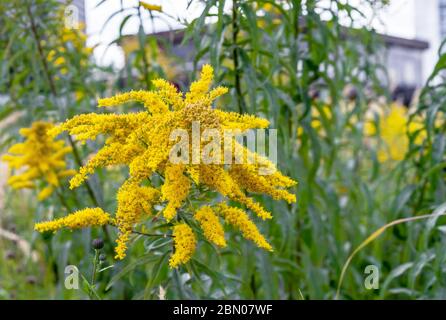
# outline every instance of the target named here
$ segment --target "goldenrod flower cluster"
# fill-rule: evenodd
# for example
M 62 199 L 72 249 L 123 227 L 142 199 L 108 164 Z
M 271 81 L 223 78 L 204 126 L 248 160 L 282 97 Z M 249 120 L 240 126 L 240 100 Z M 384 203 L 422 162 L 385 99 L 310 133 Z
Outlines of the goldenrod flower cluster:
M 52 130 L 52 135 L 57 135 L 64 131 L 76 136 L 77 140 L 84 141 L 95 138 L 102 133 L 107 136 L 105 144 L 72 179 L 70 183 L 71 188 L 77 187 L 94 172 L 96 168 L 114 165 L 124 165 L 129 167 L 129 176 L 120 189 L 117 196 L 117 209 L 115 222 L 119 230 L 119 234 L 115 250 L 117 259 L 123 259 L 135 224 L 151 213 L 155 204 L 164 207 L 161 212 L 165 220 L 173 225 L 173 234 L 175 251 L 170 261 L 170 266 L 175 267 L 188 261 L 192 255 L 196 245 L 194 231 L 177 214 L 192 214 L 203 231 L 204 236 L 211 242 L 223 248 L 226 244 L 221 218 L 241 231 L 244 236 L 263 248 L 271 251 L 271 247 L 266 241 L 248 215 L 243 209 L 220 204 L 203 207 L 196 212 L 185 205 L 187 198 L 203 190 L 210 190 L 206 194 L 216 198 L 215 192 L 223 196 L 222 202 L 229 200 L 237 202 L 263 219 L 269 219 L 273 216 L 246 193 L 267 194 L 277 200 L 283 199 L 290 203 L 295 202 L 297 198 L 285 189 L 294 186 L 296 182 L 277 171 L 275 165 L 266 158 L 250 151 L 233 138 L 232 143 L 233 157 L 251 158 L 256 161 L 228 164 L 223 161 L 210 164 L 189 162 L 176 164 L 170 161 L 171 152 L 177 141 L 170 139 L 171 134 L 174 130 L 181 129 L 191 134 L 193 123 L 199 122 L 201 129 L 216 129 L 224 137 L 224 130 L 238 128 L 242 132 L 251 129 L 268 127 L 268 121 L 257 117 L 214 109 L 211 102 L 228 90 L 220 86 L 210 91 L 213 75 L 213 68 L 206 64 L 201 71 L 201 78 L 191 84 L 190 91 L 184 95 L 171 84 L 161 79 L 153 81 L 156 91 L 132 91 L 97 101 L 100 107 L 110 107 L 131 101 L 143 103 L 145 110 L 137 113 L 113 114 L 85 114 L 76 116 Z M 152 186 L 151 181 L 156 176 L 160 177 L 162 182 L 160 187 Z M 266 176 L 258 174 L 261 168 L 269 169 L 270 174 Z M 200 147 L 206 146 L 206 141 L 200 141 Z M 188 156 L 193 156 L 193 149 Z
M 263 3 L 258 6 L 255 2 L 255 6 L 257 13 L 257 19 L 256 19 L 258 27 L 264 29 L 268 27 L 282 25 L 282 18 L 281 20 L 282 12 L 276 7 L 281 6 L 277 4 L 275 5 L 271 3 Z
M 117 259 L 123 259 L 125 256 L 125 252 L 127 248 L 126 244 L 129 239 L 133 225 L 139 222 L 145 213 L 147 215 L 151 213 L 151 205 L 156 201 L 159 196 L 159 191 L 153 187 L 141 186 L 133 180 L 128 180 L 120 188 L 117 195 L 118 209 L 116 213 L 116 222 L 119 228 L 120 233 L 115 250 Z
M 45 186 L 38 195 L 38 199 L 42 201 L 48 197 L 53 193 L 54 189 L 60 186 L 60 182 L 63 178 L 74 175 L 76 171 L 66 169 L 67 165 L 65 161 L 65 155 L 71 152 L 71 148 L 65 145 L 64 141 L 60 140 L 55 141 L 52 136 L 48 135 L 48 130 L 54 128 L 53 124 L 45 122 L 34 122 L 30 128 L 22 128 L 19 133 L 26 138 L 24 142 L 15 144 L 9 149 L 7 154 L 2 157 L 2 160 L 8 163 L 11 169 L 18 169 L 23 170 L 8 179 L 8 183 L 13 189 L 33 188 L 42 186 L 37 181 L 41 181 Z
M 366 122 L 364 130 L 366 136 L 372 136 L 378 134 L 382 140 L 377 152 L 378 161 L 383 162 L 389 160 L 400 161 L 404 159 L 409 147 L 409 133 L 417 133 L 414 143 L 416 144 L 420 144 L 426 136 L 426 131 L 423 130 L 423 125 L 419 119 L 415 119 L 414 121 L 409 121 L 410 115 L 406 107 L 396 103 L 393 103 L 390 107 L 389 112 L 380 115 L 378 123 L 371 121 Z
M 35 224 L 35 230 L 41 232 L 53 232 L 58 230 L 62 228 L 77 229 L 86 227 L 91 226 L 102 226 L 108 224 L 112 222 L 110 215 L 99 208 L 87 208 L 73 213 L 68 215 L 68 216 L 50 221 L 38 223 Z
M 167 53 L 166 49 L 160 46 L 154 46 L 146 44 L 144 51 L 148 61 L 151 61 L 154 65 L 158 65 L 164 73 L 168 79 L 175 79 L 181 72 L 177 67 L 177 60 L 171 55 Z M 131 59 L 130 55 L 135 55 L 141 52 L 140 44 L 137 38 L 133 37 L 125 37 L 120 40 L 120 46 L 124 53 L 126 61 Z
M 203 206 L 195 213 L 194 218 L 198 221 L 203 232 L 204 237 L 218 246 L 222 247 L 226 247 L 226 242 L 224 236 L 224 231 L 223 227 L 220 222 L 218 216 L 214 212 L 211 207 L 207 206 Z
M 267 242 L 263 236 L 259 231 L 254 223 L 250 219 L 246 212 L 238 208 L 228 206 L 222 202 L 219 209 L 226 222 L 233 226 L 237 229 L 240 230 L 245 238 L 254 242 L 258 247 L 263 248 L 269 251 L 273 251 L 271 245 Z
M 184 264 L 188 262 L 192 256 L 195 250 L 196 246 L 196 239 L 193 231 L 191 227 L 184 223 L 174 225 L 173 230 L 174 244 L 175 250 L 174 254 L 170 257 L 169 263 L 170 267 L 175 268 L 181 264 Z

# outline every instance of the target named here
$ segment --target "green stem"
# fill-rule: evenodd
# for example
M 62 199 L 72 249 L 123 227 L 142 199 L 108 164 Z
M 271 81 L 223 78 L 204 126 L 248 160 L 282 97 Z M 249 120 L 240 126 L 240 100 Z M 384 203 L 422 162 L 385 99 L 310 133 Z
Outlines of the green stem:
M 80 157 L 79 152 L 74 142 L 74 141 L 70 135 L 68 135 L 68 139 L 69 143 L 72 148 L 75 161 L 78 166 L 81 167 L 83 166 L 83 163 Z M 87 190 L 89 196 L 94 205 L 94 206 L 98 207 L 100 206 L 95 194 L 89 182 L 86 180 L 84 183 Z
M 95 249 L 95 255 L 93 263 L 93 269 L 92 273 L 91 286 L 94 287 L 95 285 L 96 280 L 97 268 L 99 260 L 99 250 Z
M 150 237 L 165 237 L 163 238 L 169 237 L 173 238 L 174 237 L 173 235 L 165 234 L 153 234 L 145 233 L 133 230 L 132 229 L 132 233 L 145 236 Z
M 78 151 L 74 142 L 71 136 L 69 135 L 68 134 L 68 139 L 71 147 L 72 147 L 74 158 L 78 166 L 82 168 L 83 164 Z M 93 190 L 89 182 L 86 180 L 84 183 L 87 190 L 89 196 L 95 207 L 101 207 Z M 111 246 L 112 242 L 111 237 L 108 230 L 106 226 L 103 226 L 102 229 L 104 233 L 104 237 L 107 244 Z
M 35 22 L 34 17 L 31 11 L 31 7 L 29 4 L 27 7 L 27 13 L 30 20 L 31 26 L 31 31 L 33 35 L 33 38 L 36 44 L 37 49 L 40 60 L 42 62 L 44 73 L 46 77 L 49 84 L 50 90 L 52 92 L 53 96 L 56 96 L 56 87 L 54 82 L 50 74 L 47 62 L 44 55 L 37 29 L 37 26 Z
M 58 283 L 59 280 L 58 265 L 54 257 L 53 249 L 51 241 L 51 239 L 47 239 L 48 253 L 50 257 L 51 262 L 50 262 L 55 278 L 55 283 Z
M 246 111 L 245 103 L 242 95 L 241 84 L 241 76 L 239 68 L 239 57 L 237 41 L 238 37 L 239 30 L 238 15 L 238 4 L 236 0 L 233 0 L 232 15 L 232 46 L 233 44 L 232 56 L 234 65 L 235 79 L 235 84 L 234 82 L 239 113 L 245 113 Z
M 138 17 L 140 26 L 139 27 L 138 35 L 139 47 L 142 57 L 144 71 L 143 75 L 147 90 L 150 89 L 150 76 L 148 71 L 150 66 L 146 56 L 145 44 L 142 40 L 142 36 L 146 37 L 145 29 L 144 31 L 143 21 L 141 13 L 141 6 L 139 6 L 138 9 Z

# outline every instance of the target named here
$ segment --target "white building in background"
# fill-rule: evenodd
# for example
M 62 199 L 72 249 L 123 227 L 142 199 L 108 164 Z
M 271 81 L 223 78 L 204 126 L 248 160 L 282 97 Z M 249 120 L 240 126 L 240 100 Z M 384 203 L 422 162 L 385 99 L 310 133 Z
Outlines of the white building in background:
M 379 33 L 385 35 L 383 39 L 387 49 L 384 53 L 386 58 L 385 65 L 389 77 L 391 90 L 404 90 L 423 86 L 438 59 L 438 49 L 441 43 L 441 39 L 446 37 L 446 0 L 389 0 L 390 4 L 386 9 L 379 11 L 380 21 L 373 25 Z M 96 9 L 96 4 L 101 0 L 74 0 L 73 3 L 80 8 L 82 18 L 87 18 L 89 39 L 90 44 L 99 44 L 95 50 L 95 55 L 101 64 L 108 64 L 112 63 L 119 67 L 123 67 L 124 61 L 122 50 L 112 46 L 107 52 L 107 56 L 103 56 L 108 43 L 115 39 L 120 21 L 117 19 L 111 22 L 103 34 L 98 34 L 103 24 L 119 5 L 118 1 L 107 2 L 102 6 Z M 181 6 L 188 0 L 167 0 L 163 5 L 168 10 L 183 10 Z M 127 27 L 127 33 L 136 33 L 137 28 L 130 23 Z M 176 51 L 191 50 L 183 45 L 180 49 L 177 45 Z M 355 3 L 363 0 L 346 0 Z M 192 16 L 198 13 L 192 11 Z M 370 12 L 370 18 L 375 14 Z M 167 4 L 176 4 L 171 7 Z
M 446 0 L 414 0 L 414 13 L 415 37 L 429 43 L 429 47 L 423 55 L 423 79 L 427 80 L 435 65 L 438 59 L 438 53 L 442 40 L 446 35 Z
M 421 82 L 424 83 L 427 79 L 432 71 L 438 59 L 438 50 L 443 39 L 446 39 L 446 0 L 390 0 L 390 5 L 387 7 L 382 15 L 382 22 L 376 25 L 376 29 L 380 32 L 389 35 L 407 39 L 414 39 L 426 42 L 429 48 L 424 49 L 420 56 L 421 62 Z M 419 75 L 409 70 L 411 68 L 406 68 L 406 79 L 410 82 L 413 77 Z
M 385 45 L 385 53 L 384 51 L 386 69 L 391 91 L 397 88 L 411 88 L 412 90 L 423 86 L 425 82 L 425 67 L 423 61 L 427 51 L 429 50 L 430 44 L 426 41 L 415 39 L 409 39 L 386 35 L 382 35 Z

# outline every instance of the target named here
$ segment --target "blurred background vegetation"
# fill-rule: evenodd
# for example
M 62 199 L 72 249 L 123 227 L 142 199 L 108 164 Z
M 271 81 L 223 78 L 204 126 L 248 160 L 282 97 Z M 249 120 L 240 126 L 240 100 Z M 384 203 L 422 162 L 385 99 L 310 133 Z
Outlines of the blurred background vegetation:
M 11 145 L 22 140 L 18 130 L 38 120 L 59 122 L 76 114 L 96 111 L 96 99 L 116 92 L 152 88 L 151 80 L 164 77 L 185 91 L 203 63 L 210 63 L 216 71 L 216 83 L 230 87 L 230 93 L 217 101 L 219 108 L 266 117 L 279 132 L 278 168 L 300 183 L 295 189 L 298 201 L 293 205 L 257 197 L 276 218 L 258 224 L 275 249 L 273 253 L 258 250 L 235 234 L 231 234 L 228 247 L 219 251 L 205 243 L 186 267 L 175 270 L 168 269 L 170 239 L 135 237 L 127 259 L 117 262 L 106 248 L 102 249 L 103 256 L 94 295 L 89 282 L 93 267 L 94 250 L 91 245 L 92 239 L 106 236 L 100 228 L 42 236 L 33 231 L 34 222 L 68 214 L 67 209 L 99 205 L 110 212 L 114 210 L 116 189 L 123 180 L 124 172 L 120 167 L 101 171 L 92 177 L 86 187 L 70 191 L 65 184 L 60 190 L 67 203 L 61 203 L 56 194 L 39 203 L 36 190 L 13 190 L 4 185 L 9 173 L 4 164 L 0 169 L 0 299 L 160 299 L 200 299 L 333 299 L 340 280 L 341 271 L 352 251 L 376 230 L 388 222 L 435 212 L 443 215 L 446 198 L 445 173 L 445 88 L 443 79 L 446 57 L 440 53 L 434 72 L 414 99 L 406 101 L 392 94 L 383 53 L 389 40 L 360 22 L 364 10 L 380 11 L 389 1 L 362 1 L 360 5 L 341 0 L 227 1 L 223 0 L 189 1 L 187 5 L 200 4 L 200 15 L 189 21 L 177 20 L 181 28 L 155 33 L 145 31 L 146 24 L 176 18 L 162 7 L 127 6 L 121 0 L 121 9 L 109 17 L 120 16 L 119 35 L 110 45 L 120 45 L 126 60 L 122 68 L 99 65 L 86 41 L 85 26 L 67 27 L 67 3 L 51 0 L 19 0 L 0 3 L 0 153 L 4 154 Z M 446 299 L 446 230 L 444 218 L 436 216 L 429 219 L 400 224 L 388 229 L 355 256 L 346 272 L 339 297 L 343 299 Z M 70 167 L 75 169 L 101 144 L 100 140 L 81 145 L 65 136 L 76 151 L 69 159 Z M 80 290 L 67 290 L 64 285 L 65 265 L 76 265 L 83 276 Z M 364 268 L 372 263 L 380 269 L 380 289 L 368 291 L 364 286 Z M 127 23 L 139 25 L 137 34 L 123 34 Z M 109 0 L 98 1 L 98 10 Z M 145 227 L 150 230 L 150 220 Z

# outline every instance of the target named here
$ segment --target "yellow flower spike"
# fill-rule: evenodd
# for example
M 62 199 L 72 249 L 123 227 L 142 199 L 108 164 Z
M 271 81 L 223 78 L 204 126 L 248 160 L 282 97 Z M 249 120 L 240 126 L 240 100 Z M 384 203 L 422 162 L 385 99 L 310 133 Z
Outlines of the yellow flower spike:
M 260 129 L 267 128 L 269 124 L 268 120 L 256 117 L 252 115 L 242 115 L 235 112 L 227 112 L 219 110 L 215 110 L 215 112 L 218 116 L 222 126 L 226 129 L 238 129 L 243 132 L 249 129 Z
M 18 143 L 10 147 L 10 149 L 8 151 L 9 153 L 14 154 L 21 154 L 25 152 L 26 150 L 26 144 L 24 143 Z
M 263 220 L 269 219 L 273 219 L 271 213 L 267 211 L 259 204 L 255 202 L 252 198 L 248 197 L 242 193 L 239 193 L 241 194 L 231 197 L 235 200 L 243 204 L 248 208 L 251 210 L 259 217 Z
M 18 175 L 15 175 L 9 178 L 8 180 L 8 184 L 12 185 L 18 182 L 22 182 L 36 180 L 41 174 L 39 168 L 33 167 L 34 168 L 30 168 L 22 173 Z
M 144 214 L 150 214 L 152 204 L 156 201 L 159 196 L 159 191 L 150 187 L 140 186 L 135 181 L 127 180 L 119 189 L 117 197 L 118 207 L 116 215 L 116 221 L 119 231 L 119 235 L 117 241 L 117 246 L 115 249 L 117 259 L 123 259 L 125 256 L 125 252 L 127 248 L 126 244 L 129 238 L 131 232 L 134 225 L 140 221 Z
M 126 257 L 126 253 L 127 249 L 128 249 L 127 244 L 129 240 L 131 232 L 129 231 L 127 231 L 120 234 L 116 241 L 117 244 L 115 248 L 115 259 L 120 260 L 124 259 Z
M 222 168 L 218 166 L 201 166 L 201 178 L 204 183 L 209 186 L 215 189 L 223 195 L 235 201 L 237 201 L 245 205 L 263 219 L 271 219 L 272 217 L 270 213 L 263 209 L 263 207 L 244 194 L 237 183 L 231 176 L 231 175 Z
M 224 232 L 223 227 L 220 223 L 218 216 L 215 215 L 211 207 L 207 206 L 203 206 L 195 213 L 194 217 L 199 223 L 203 231 L 205 238 L 217 245 L 221 247 L 226 247 L 226 242 L 224 236 Z
M 35 184 L 33 182 L 29 181 L 17 181 L 13 183 L 10 183 L 8 182 L 10 186 L 14 189 L 31 189 L 35 188 Z
M 52 171 L 48 171 L 46 175 L 46 179 L 50 185 L 57 186 L 59 186 L 59 182 L 58 177 L 56 172 Z
M 26 140 L 22 143 L 18 143 L 14 145 L 8 150 L 8 154 L 2 157 L 3 161 L 7 162 L 11 169 L 25 169 L 24 171 L 9 178 L 8 183 L 14 189 L 33 188 L 36 186 L 35 181 L 43 181 L 46 186 L 42 189 L 38 195 L 38 200 L 44 200 L 50 196 L 56 187 L 60 186 L 60 179 L 64 178 L 68 172 L 73 172 L 66 169 L 65 156 L 71 152 L 71 148 L 66 146 L 62 140 L 57 141 L 48 133 L 55 128 L 53 124 L 45 122 L 34 122 L 30 128 L 21 128 L 20 133 Z
M 155 5 L 147 3 L 143 1 L 139 1 L 139 4 L 146 9 L 150 11 L 155 11 L 162 12 L 162 6 L 158 5 Z
M 114 97 L 108 98 L 98 99 L 98 107 L 110 107 L 119 105 L 125 103 L 134 101 L 143 103 L 148 110 L 153 114 L 166 112 L 168 111 L 167 107 L 159 98 L 155 93 L 140 90 L 138 91 L 132 91 L 116 95 Z
M 38 200 L 41 201 L 45 200 L 47 198 L 52 194 L 54 190 L 52 186 L 48 186 L 41 190 L 41 191 L 38 195 Z
M 247 214 L 241 209 L 233 207 L 230 207 L 225 204 L 219 204 L 220 211 L 226 222 L 233 226 L 242 232 L 244 238 L 252 241 L 259 247 L 265 249 L 269 251 L 273 251 L 271 245 L 267 242 L 263 236 L 259 231 L 256 226 L 249 218 Z
M 238 184 L 250 192 L 267 194 L 271 196 L 274 200 L 284 200 L 290 203 L 296 202 L 296 196 L 292 194 L 286 190 L 282 189 L 277 189 L 274 181 L 275 180 L 271 181 L 269 176 L 261 176 L 257 175 L 257 170 L 256 166 L 248 164 L 236 164 L 231 167 L 230 172 L 231 177 L 235 179 Z
M 190 87 L 190 92 L 186 94 L 186 98 L 185 100 L 186 104 L 194 104 L 201 100 L 205 99 L 205 94 L 208 92 L 213 79 L 213 69 L 209 64 L 205 64 L 202 68 L 200 79 L 192 83 Z
M 178 91 L 174 85 L 163 79 L 157 79 L 152 81 L 153 84 L 157 90 L 158 95 L 175 110 L 179 110 L 183 108 L 185 104 L 184 102 L 182 93 Z
M 35 230 L 39 232 L 45 232 L 56 231 L 63 228 L 76 229 L 83 228 L 91 226 L 102 226 L 110 223 L 111 219 L 110 215 L 102 210 L 101 208 L 87 208 L 68 215 L 65 217 L 49 221 L 37 223 L 35 225 Z
M 180 264 L 184 264 L 188 262 L 191 258 L 196 248 L 196 239 L 192 229 L 186 224 L 182 223 L 177 225 L 173 227 L 174 247 L 175 251 L 171 257 L 169 261 L 169 266 L 172 268 L 177 268 Z
M 137 128 L 140 123 L 148 120 L 149 115 L 143 111 L 139 113 L 135 113 L 119 115 L 115 114 L 96 114 L 94 113 L 78 115 L 57 126 L 53 129 L 49 130 L 49 135 L 56 136 L 64 131 L 68 131 L 69 134 L 76 136 L 76 139 L 81 141 L 86 140 L 94 140 L 99 134 L 108 133 L 114 133 L 114 140 L 124 140 L 129 136 L 131 132 Z
M 228 92 L 228 88 L 224 87 L 218 87 L 210 91 L 209 96 L 210 101 L 212 101 L 216 99 L 220 96 L 226 94 Z
M 171 164 L 166 167 L 165 172 L 165 182 L 161 188 L 162 198 L 164 200 L 168 200 L 168 203 L 163 213 L 164 217 L 168 221 L 172 220 L 176 214 L 176 210 L 181 207 L 182 203 L 186 198 L 189 192 L 191 183 L 190 181 L 183 173 L 185 169 L 185 166 L 181 164 Z
M 70 180 L 70 190 L 80 186 L 87 178 L 89 175 L 93 174 L 95 169 L 98 167 L 106 165 L 119 164 L 125 160 L 121 160 L 121 157 L 125 156 L 125 149 L 123 149 L 121 144 L 115 143 L 107 146 L 102 149 L 95 155 L 89 160 L 87 164 L 80 168 L 79 172 Z

